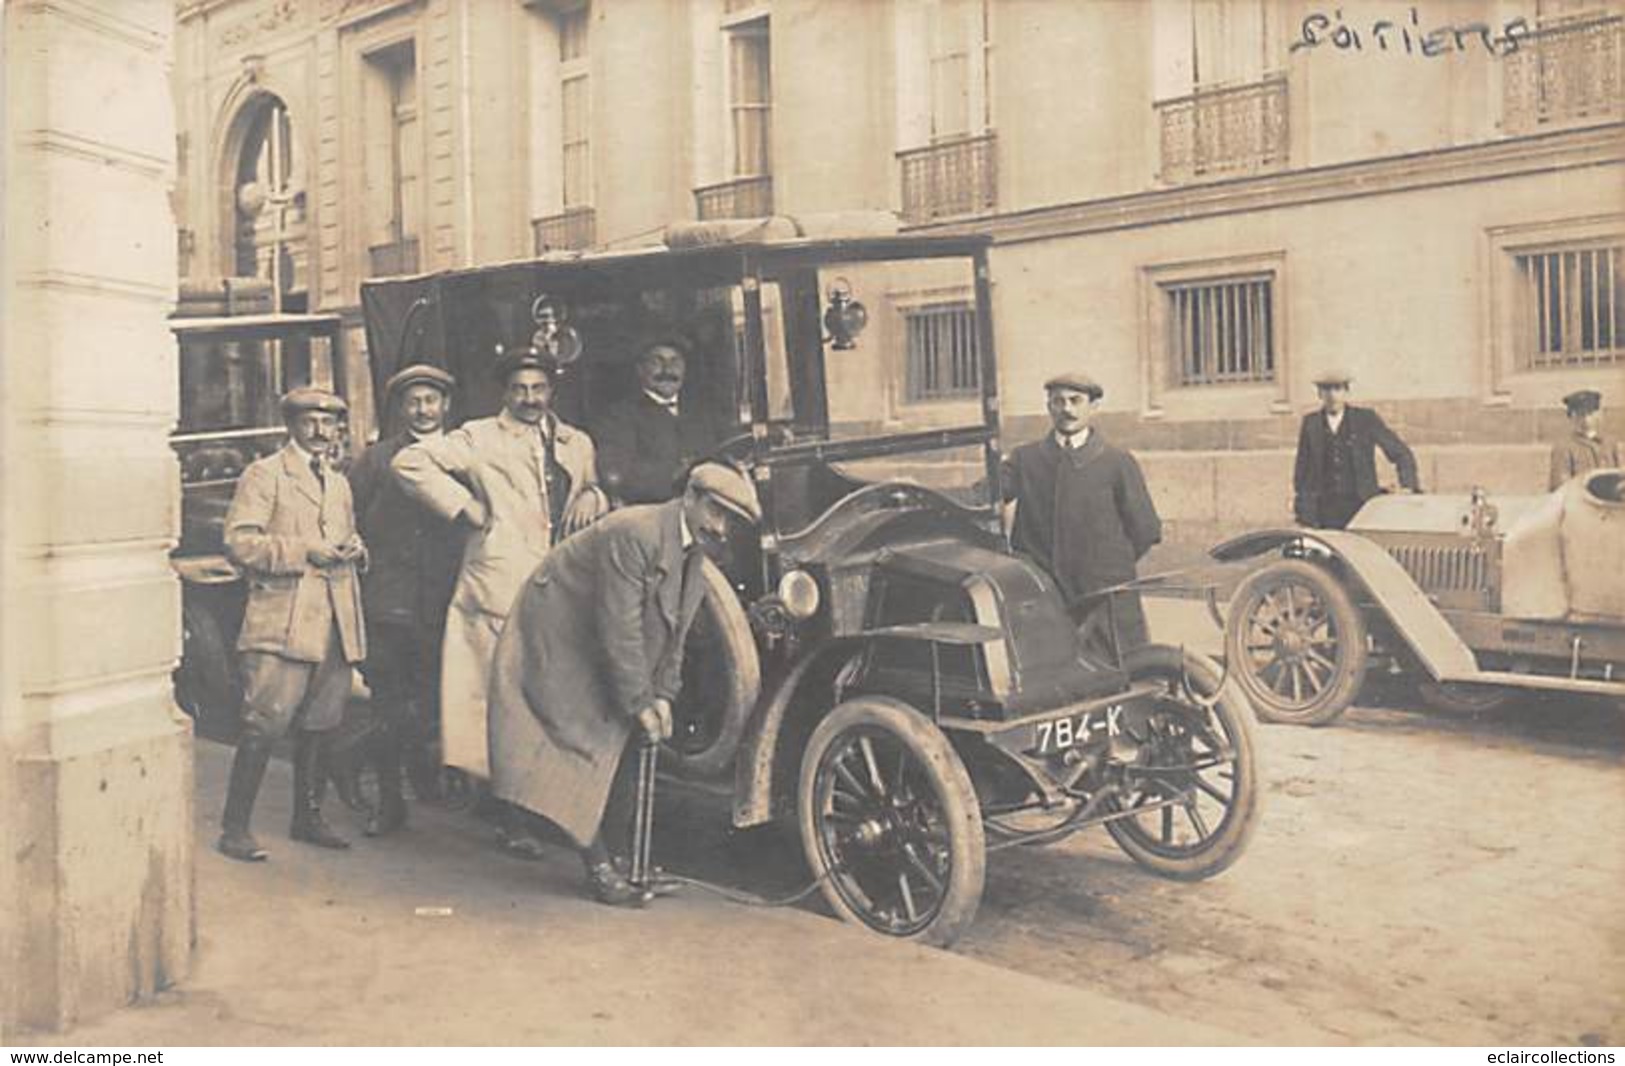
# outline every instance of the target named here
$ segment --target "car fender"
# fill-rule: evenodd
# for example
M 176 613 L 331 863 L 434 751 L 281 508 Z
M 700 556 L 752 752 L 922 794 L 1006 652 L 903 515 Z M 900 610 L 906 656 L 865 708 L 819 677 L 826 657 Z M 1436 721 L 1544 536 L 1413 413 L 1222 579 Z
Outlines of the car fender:
M 1299 547 L 1312 559 L 1316 554 L 1337 558 L 1346 572 L 1376 606 L 1430 676 L 1439 681 L 1473 680 L 1480 672 L 1473 653 L 1406 570 L 1384 549 L 1357 533 L 1337 530 L 1274 529 L 1250 533 L 1215 546 L 1209 553 L 1216 559 L 1227 562 L 1255 557 L 1272 550 Z
M 774 776 L 786 721 L 798 693 L 826 670 L 836 670 L 866 643 L 862 638 L 844 638 L 825 642 L 805 653 L 797 660 L 750 723 L 738 747 L 733 795 L 733 825 L 742 828 L 768 823 L 773 817 Z

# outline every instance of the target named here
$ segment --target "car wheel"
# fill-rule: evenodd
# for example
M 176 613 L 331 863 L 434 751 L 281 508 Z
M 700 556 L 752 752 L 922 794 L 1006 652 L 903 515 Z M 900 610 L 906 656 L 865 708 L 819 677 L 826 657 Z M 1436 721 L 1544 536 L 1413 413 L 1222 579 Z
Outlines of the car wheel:
M 1425 679 L 1418 682 L 1417 689 L 1420 696 L 1430 707 L 1447 713 L 1461 715 L 1479 715 L 1493 712 L 1511 704 L 1522 694 L 1518 689 L 1501 686 L 1442 682 Z
M 183 646 L 181 659 L 173 677 L 175 700 L 184 713 L 193 719 L 200 734 L 219 740 L 233 740 L 239 727 L 242 696 L 237 677 L 236 660 L 213 613 L 196 603 L 184 603 L 182 611 Z
M 667 765 L 683 776 L 712 776 L 730 766 L 760 691 L 760 662 L 750 624 L 728 579 L 719 567 L 706 558 L 699 569 L 705 589 L 704 598 L 685 639 L 682 687 L 673 709 L 674 735 L 667 745 Z
M 980 807 L 966 769 L 941 729 L 902 702 L 879 697 L 861 697 L 839 705 L 815 729 L 803 754 L 799 778 L 798 815 L 807 861 L 820 880 L 824 897 L 839 916 L 881 934 L 945 946 L 955 940 L 974 917 L 983 890 L 986 858 Z
M 1250 708 L 1241 693 L 1224 681 L 1219 667 L 1209 658 L 1168 646 L 1152 645 L 1131 650 L 1125 664 L 1132 681 L 1159 683 L 1158 708 L 1146 722 L 1139 755 L 1124 771 L 1124 792 L 1114 803 L 1115 812 L 1124 815 L 1105 824 L 1110 835 L 1135 862 L 1163 876 L 1189 881 L 1211 877 L 1232 865 L 1244 851 L 1258 822 L 1260 797 Z M 1205 700 L 1218 696 L 1209 708 L 1192 701 L 1184 690 L 1187 683 L 1192 692 Z
M 1366 622 L 1345 588 L 1328 570 L 1304 560 L 1279 560 L 1248 576 L 1232 598 L 1225 634 L 1225 649 L 1228 666 L 1262 720 L 1316 726 L 1332 722 L 1352 704 L 1362 682 L 1368 657 Z

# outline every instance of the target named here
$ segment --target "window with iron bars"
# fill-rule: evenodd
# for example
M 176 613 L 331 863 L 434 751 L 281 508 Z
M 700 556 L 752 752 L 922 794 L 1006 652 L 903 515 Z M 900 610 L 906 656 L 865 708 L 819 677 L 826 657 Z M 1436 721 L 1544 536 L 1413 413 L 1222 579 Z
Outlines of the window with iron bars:
M 1519 347 L 1521 369 L 1549 369 L 1619 364 L 1625 361 L 1625 349 L 1621 336 L 1621 306 L 1625 301 L 1625 282 L 1620 273 L 1625 243 L 1612 242 L 1515 254 L 1521 317 L 1524 323 L 1523 340 Z
M 908 401 L 915 402 L 979 396 L 981 387 L 978 330 L 974 307 L 965 303 L 931 305 L 905 310 L 907 362 L 905 377 L 905 394 Z
M 1180 386 L 1270 382 L 1275 379 L 1274 300 L 1272 275 L 1165 285 L 1167 344 L 1172 379 Z

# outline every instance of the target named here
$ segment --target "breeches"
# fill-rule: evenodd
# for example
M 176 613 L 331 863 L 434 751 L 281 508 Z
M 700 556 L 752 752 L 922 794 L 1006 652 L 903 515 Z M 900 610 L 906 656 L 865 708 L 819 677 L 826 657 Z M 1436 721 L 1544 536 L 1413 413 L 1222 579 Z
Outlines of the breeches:
M 335 625 L 330 628 L 324 656 L 319 663 L 291 660 L 272 652 L 246 651 L 240 654 L 245 696 L 243 722 L 246 728 L 272 739 L 282 737 L 294 723 L 308 731 L 328 730 L 339 726 L 351 688 L 352 668 L 343 655 L 341 638 Z

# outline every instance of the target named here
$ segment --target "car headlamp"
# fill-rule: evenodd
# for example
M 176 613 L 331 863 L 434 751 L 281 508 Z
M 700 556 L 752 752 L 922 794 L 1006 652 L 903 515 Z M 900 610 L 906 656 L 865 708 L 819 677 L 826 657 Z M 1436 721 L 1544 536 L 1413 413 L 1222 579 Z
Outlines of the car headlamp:
M 790 616 L 797 621 L 803 621 L 811 617 L 817 612 L 821 599 L 819 585 L 815 578 L 805 570 L 793 569 L 783 575 L 777 587 L 777 596 Z

